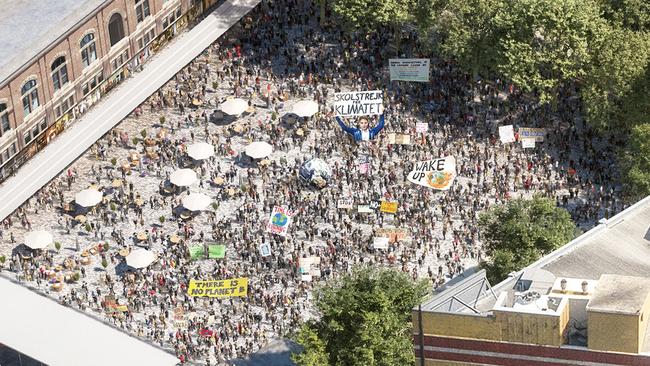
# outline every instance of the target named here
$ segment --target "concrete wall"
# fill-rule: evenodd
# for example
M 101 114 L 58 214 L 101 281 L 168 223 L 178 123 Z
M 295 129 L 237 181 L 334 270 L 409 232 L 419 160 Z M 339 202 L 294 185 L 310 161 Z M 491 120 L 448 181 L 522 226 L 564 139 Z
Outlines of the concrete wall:
M 567 301 L 566 306 L 561 307 L 562 310 L 560 316 L 539 314 L 523 313 L 508 311 L 494 311 L 496 322 L 501 328 L 501 341 L 552 346 L 561 346 L 564 342 L 564 333 L 568 323 L 569 317 L 569 307 Z

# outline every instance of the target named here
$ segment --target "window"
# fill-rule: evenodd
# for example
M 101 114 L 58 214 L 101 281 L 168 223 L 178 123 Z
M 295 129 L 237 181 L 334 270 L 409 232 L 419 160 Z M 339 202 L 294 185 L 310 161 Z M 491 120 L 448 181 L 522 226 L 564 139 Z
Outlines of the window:
M 150 10 L 148 0 L 135 0 L 135 6 L 137 22 L 138 23 L 142 22 L 146 17 L 150 15 Z
M 39 106 L 39 104 L 36 80 L 31 80 L 22 85 L 21 92 L 24 112 L 24 116 L 28 115 Z
M 29 131 L 24 133 L 24 144 L 27 145 L 31 140 L 31 136 Z
M 155 29 L 153 28 L 151 29 L 145 33 L 143 37 L 138 39 L 138 44 L 139 50 L 140 50 L 147 46 L 155 37 Z
M 74 97 L 75 96 L 71 95 L 55 108 L 55 116 L 57 119 L 59 118 L 73 108 L 74 104 Z
M 168 16 L 163 19 L 163 29 L 167 29 L 170 26 L 179 18 L 181 14 L 181 10 L 180 5 L 176 10 L 172 11 Z
M 7 105 L 4 103 L 0 103 L 0 136 L 4 135 L 3 134 L 11 129 L 9 121 L 9 118 L 7 110 Z
M 17 152 L 16 147 L 16 143 L 12 143 L 11 147 L 10 148 L 10 156 L 12 156 L 16 154 Z
M 85 96 L 87 95 L 97 87 L 103 80 L 103 72 L 101 71 L 97 74 L 91 79 L 83 85 L 83 95 Z
M 80 42 L 80 46 L 82 62 L 84 68 L 90 65 L 93 61 L 97 59 L 96 48 L 93 32 L 84 36 Z
M 128 49 L 121 54 L 112 60 L 111 63 L 113 68 L 113 72 L 117 71 L 123 65 L 128 61 Z
M 52 78 L 54 87 L 54 91 L 58 90 L 64 85 L 68 82 L 68 77 L 65 57 L 61 56 L 61 57 L 56 58 L 51 67 L 52 73 Z
M 114 13 L 110 18 L 108 27 L 109 31 L 110 45 L 112 46 L 119 42 L 125 36 L 124 33 L 122 16 L 118 13 Z

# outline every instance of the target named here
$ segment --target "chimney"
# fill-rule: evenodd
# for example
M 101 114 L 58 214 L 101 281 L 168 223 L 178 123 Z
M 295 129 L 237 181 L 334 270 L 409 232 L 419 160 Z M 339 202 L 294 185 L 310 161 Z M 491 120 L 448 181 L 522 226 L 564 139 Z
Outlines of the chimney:
M 587 294 L 588 293 L 587 289 L 588 291 L 588 282 L 586 280 L 581 283 L 581 285 L 583 294 Z
M 563 278 L 560 283 L 561 287 L 561 290 L 563 293 L 566 292 L 567 282 L 567 280 Z

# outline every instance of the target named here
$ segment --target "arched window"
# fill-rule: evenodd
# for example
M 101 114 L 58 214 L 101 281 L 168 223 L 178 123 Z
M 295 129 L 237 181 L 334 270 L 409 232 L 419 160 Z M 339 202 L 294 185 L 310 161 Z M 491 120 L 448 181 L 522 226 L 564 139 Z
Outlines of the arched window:
M 110 44 L 112 46 L 119 42 L 124 36 L 123 22 L 122 17 L 119 13 L 114 13 L 111 17 L 109 21 L 108 28 L 109 32 Z
M 80 42 L 80 49 L 83 66 L 84 68 L 90 65 L 93 61 L 97 59 L 96 48 L 94 37 L 94 33 L 90 33 L 85 35 Z
M 21 92 L 24 111 L 24 116 L 28 115 L 35 109 L 39 106 L 38 94 L 37 89 L 37 84 L 36 80 L 27 81 L 22 87 Z
M 58 90 L 69 81 L 67 71 L 66 61 L 64 56 L 60 56 L 54 61 L 51 66 L 52 76 L 54 91 Z
M 0 136 L 1 136 L 6 132 L 11 129 L 10 126 L 8 114 L 7 109 L 7 105 L 4 103 L 0 103 Z
M 135 6 L 137 22 L 138 23 L 142 22 L 146 17 L 150 15 L 150 10 L 148 0 L 135 0 Z

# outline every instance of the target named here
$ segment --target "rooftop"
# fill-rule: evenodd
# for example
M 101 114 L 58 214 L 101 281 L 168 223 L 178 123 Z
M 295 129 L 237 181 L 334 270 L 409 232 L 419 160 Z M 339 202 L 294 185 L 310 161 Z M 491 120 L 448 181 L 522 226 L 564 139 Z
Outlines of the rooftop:
M 603 275 L 598 282 L 598 287 L 594 294 L 587 305 L 587 310 L 592 311 L 623 314 L 638 315 L 646 302 L 650 293 L 650 279 L 638 277 L 611 275 Z
M 107 0 L 0 0 L 0 48 L 0 52 L 3 56 L 0 60 L 0 85 L 5 84 L 10 75 L 46 48 L 58 38 L 72 28 L 80 21 Z
M 0 300 L 0 343 L 12 348 L 50 366 L 77 365 L 110 366 L 118 365 L 127 366 L 155 365 L 160 366 L 172 366 L 177 364 L 177 358 L 161 349 L 136 339 L 81 312 L 61 305 L 20 285 L 0 276 L 0 293 L 3 299 L 11 299 L 11 301 Z M 112 350 L 120 352 L 107 352 L 107 350 Z

